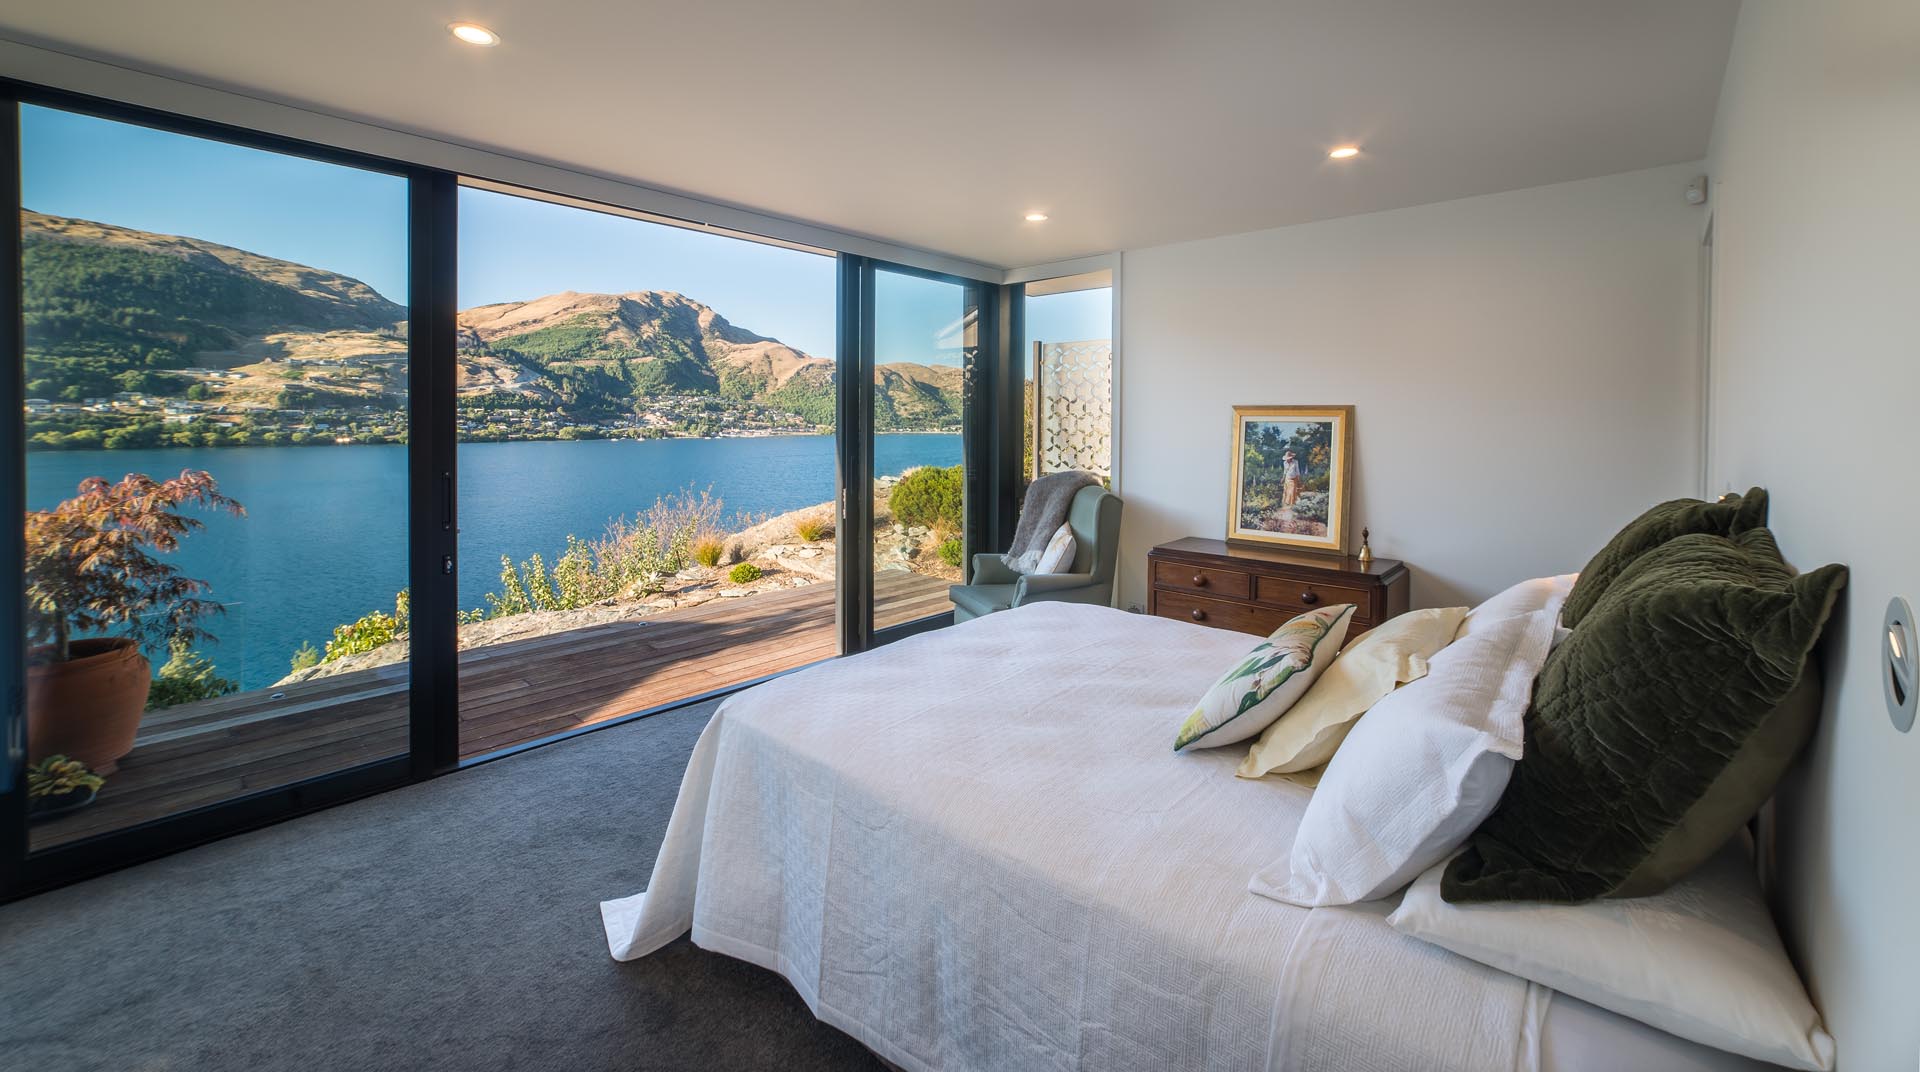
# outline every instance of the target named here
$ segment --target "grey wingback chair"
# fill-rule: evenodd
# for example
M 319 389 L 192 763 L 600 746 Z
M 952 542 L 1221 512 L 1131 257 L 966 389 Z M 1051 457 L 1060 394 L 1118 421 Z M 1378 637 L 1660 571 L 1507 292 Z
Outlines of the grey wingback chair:
M 1009 567 L 1003 554 L 976 554 L 972 584 L 950 586 L 956 623 L 1039 600 L 1110 605 L 1118 551 L 1122 500 L 1098 485 L 1079 489 L 1071 502 L 1067 521 L 1077 545 L 1070 572 L 1044 575 L 1020 575 Z

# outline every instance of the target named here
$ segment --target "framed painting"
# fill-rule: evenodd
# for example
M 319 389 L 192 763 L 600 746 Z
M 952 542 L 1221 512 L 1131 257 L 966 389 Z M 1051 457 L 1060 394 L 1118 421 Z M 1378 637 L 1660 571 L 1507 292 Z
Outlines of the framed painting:
M 1227 536 L 1228 541 L 1280 545 L 1335 554 L 1346 554 L 1351 500 L 1353 406 L 1238 406 L 1234 408 L 1232 479 Z

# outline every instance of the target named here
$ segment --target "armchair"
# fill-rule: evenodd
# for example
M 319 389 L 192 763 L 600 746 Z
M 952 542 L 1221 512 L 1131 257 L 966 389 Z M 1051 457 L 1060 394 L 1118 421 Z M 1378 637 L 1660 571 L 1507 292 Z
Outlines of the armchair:
M 1022 575 L 1010 568 L 1003 554 L 979 554 L 974 557 L 971 583 L 950 587 L 956 623 L 1036 601 L 1060 601 L 1110 605 L 1117 558 L 1122 500 L 1102 487 L 1089 485 L 1075 494 L 1066 520 L 1076 542 L 1073 564 L 1067 573 Z

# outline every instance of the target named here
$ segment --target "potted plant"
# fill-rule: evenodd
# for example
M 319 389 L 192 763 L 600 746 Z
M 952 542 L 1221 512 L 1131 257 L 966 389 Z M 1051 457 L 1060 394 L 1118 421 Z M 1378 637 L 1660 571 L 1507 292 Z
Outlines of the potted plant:
M 105 781 L 81 762 L 56 753 L 27 768 L 30 818 L 37 822 L 84 807 L 95 799 Z
M 180 511 L 191 504 L 244 514 L 240 505 L 219 493 L 214 479 L 205 471 L 186 471 L 166 482 L 134 473 L 113 484 L 97 476 L 81 481 L 76 496 L 49 510 L 28 512 L 25 525 L 28 664 L 28 743 L 30 763 L 58 754 L 74 758 L 98 774 L 109 774 L 132 747 L 151 683 L 151 667 L 142 650 L 149 643 L 189 644 L 210 637 L 198 623 L 223 608 L 202 596 L 207 583 L 181 576 L 176 567 L 157 556 L 176 551 L 181 538 L 204 525 Z

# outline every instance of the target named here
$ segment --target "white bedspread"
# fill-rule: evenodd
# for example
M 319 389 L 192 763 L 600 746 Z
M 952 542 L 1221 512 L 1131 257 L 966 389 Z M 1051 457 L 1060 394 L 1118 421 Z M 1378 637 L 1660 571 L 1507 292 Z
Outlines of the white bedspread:
M 1307 792 L 1283 781 L 1235 779 L 1240 749 L 1174 755 L 1174 732 L 1193 700 L 1257 638 L 1089 606 L 1043 603 L 977 620 L 778 679 L 730 699 L 698 740 L 647 893 L 602 904 L 610 950 L 619 960 L 643 956 L 691 929 L 696 944 L 783 973 L 819 1016 L 906 1070 L 1422 1069 L 1530 1069 L 1545 1000 L 1521 980 L 1395 933 L 1371 907 L 1306 910 L 1249 894 L 1249 875 L 1287 853 Z

